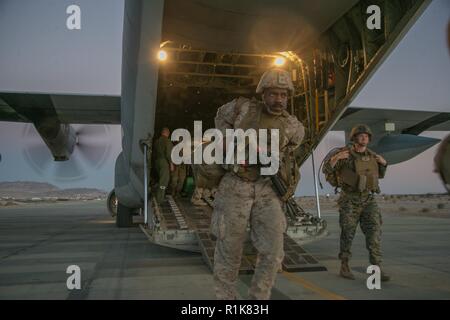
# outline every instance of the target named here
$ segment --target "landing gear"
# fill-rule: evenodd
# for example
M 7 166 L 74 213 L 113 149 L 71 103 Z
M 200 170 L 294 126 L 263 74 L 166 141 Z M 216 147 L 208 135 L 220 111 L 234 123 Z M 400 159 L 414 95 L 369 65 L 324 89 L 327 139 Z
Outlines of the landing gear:
M 135 213 L 133 209 L 125 206 L 119 203 L 118 199 L 115 194 L 114 188 L 109 194 L 107 198 L 107 208 L 112 217 L 116 217 L 116 226 L 120 228 L 132 227 L 134 226 L 133 221 L 133 216 Z
M 109 194 L 107 198 L 107 208 L 112 217 L 116 217 L 117 213 L 118 201 L 117 197 L 116 197 L 114 189 L 109 193 Z
M 133 225 L 133 216 L 132 209 L 127 207 L 123 205 L 119 202 L 117 208 L 116 222 L 116 226 L 120 228 L 132 227 Z

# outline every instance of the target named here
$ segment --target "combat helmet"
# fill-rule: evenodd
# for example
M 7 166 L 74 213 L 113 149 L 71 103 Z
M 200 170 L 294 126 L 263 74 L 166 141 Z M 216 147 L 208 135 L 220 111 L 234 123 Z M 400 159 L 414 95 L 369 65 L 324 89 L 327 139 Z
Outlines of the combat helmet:
M 369 135 L 369 140 L 373 139 L 372 138 L 372 132 L 370 128 L 367 125 L 363 124 L 359 124 L 355 126 L 354 126 L 351 131 L 349 136 L 350 140 L 350 141 L 354 141 L 355 136 L 359 135 L 357 134 L 365 133 Z
M 265 89 L 270 88 L 276 88 L 287 89 L 292 95 L 294 88 L 290 73 L 284 69 L 275 68 L 266 71 L 261 77 L 255 92 L 259 94 L 263 93 Z

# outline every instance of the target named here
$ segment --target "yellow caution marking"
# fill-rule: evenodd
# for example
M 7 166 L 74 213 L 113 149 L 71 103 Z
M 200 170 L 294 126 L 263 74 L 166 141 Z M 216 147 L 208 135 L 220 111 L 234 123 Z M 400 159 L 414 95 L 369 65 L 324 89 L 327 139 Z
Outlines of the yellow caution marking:
M 324 298 L 331 300 L 347 300 L 345 297 L 341 296 L 330 291 L 324 288 L 320 287 L 309 281 L 301 277 L 294 273 L 290 273 L 283 270 L 282 275 L 284 276 L 289 280 L 295 283 L 299 284 L 305 288 L 319 295 Z

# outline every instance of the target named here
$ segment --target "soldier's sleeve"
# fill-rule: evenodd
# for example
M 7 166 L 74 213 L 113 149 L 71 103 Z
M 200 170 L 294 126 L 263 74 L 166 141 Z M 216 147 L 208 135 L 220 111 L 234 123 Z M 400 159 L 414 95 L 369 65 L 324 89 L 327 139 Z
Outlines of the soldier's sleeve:
M 386 170 L 387 168 L 387 164 L 384 166 L 380 164 L 378 164 L 378 170 L 379 178 L 381 179 L 385 177 Z
M 330 159 L 327 159 L 329 160 L 325 162 L 323 166 L 323 170 L 322 168 L 324 175 L 333 173 L 336 169 L 337 163 L 333 168 L 330 164 Z
M 338 160 L 333 168 L 330 163 L 331 159 L 331 156 L 324 164 L 322 169 L 324 174 L 330 174 L 334 172 L 339 170 L 343 165 L 344 162 L 342 160 Z
M 166 145 L 165 148 L 165 156 L 168 162 L 170 163 L 172 162 L 171 158 L 171 154 L 173 146 L 172 142 L 168 139 L 167 138 L 165 145 Z
M 302 123 L 299 121 L 294 117 L 293 116 L 293 121 L 291 121 L 290 125 L 292 126 L 293 134 L 289 142 L 289 146 L 294 149 L 298 148 L 302 142 L 305 134 L 305 129 Z
M 228 129 L 233 129 L 235 120 L 237 116 L 238 113 L 236 109 L 237 99 L 235 99 L 230 102 L 227 103 L 219 108 L 216 115 L 215 119 L 215 127 L 221 131 L 224 136 L 225 136 L 225 130 Z

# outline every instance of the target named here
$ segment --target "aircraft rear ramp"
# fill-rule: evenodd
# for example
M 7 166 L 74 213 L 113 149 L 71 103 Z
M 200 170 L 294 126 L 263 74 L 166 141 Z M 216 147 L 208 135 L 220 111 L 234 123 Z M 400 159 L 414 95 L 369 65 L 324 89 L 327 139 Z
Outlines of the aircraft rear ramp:
M 153 227 L 149 227 L 141 223 L 141 229 L 153 243 L 177 249 L 201 253 L 205 262 L 212 271 L 214 260 L 215 241 L 209 231 L 212 211 L 212 199 L 206 199 L 204 206 L 195 206 L 191 204 L 188 198 L 174 198 L 168 195 L 163 203 L 159 205 L 152 197 L 152 207 L 155 214 Z M 284 237 L 285 258 L 282 264 L 282 270 L 290 272 L 324 271 L 328 270 L 300 245 L 326 236 L 326 223 L 308 225 L 289 225 Z M 241 274 L 250 274 L 254 272 L 257 251 L 252 244 L 248 233 L 244 248 L 240 271 Z

